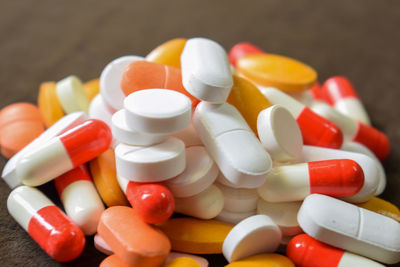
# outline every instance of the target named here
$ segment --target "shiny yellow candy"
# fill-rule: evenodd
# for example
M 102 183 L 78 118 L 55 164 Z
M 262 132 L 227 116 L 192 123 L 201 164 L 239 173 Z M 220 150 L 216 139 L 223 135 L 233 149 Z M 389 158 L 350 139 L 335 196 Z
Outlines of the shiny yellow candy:
M 235 262 L 233 262 L 225 266 L 226 267 L 295 267 L 295 266 L 292 261 L 288 258 L 282 255 L 276 254 L 270 253 L 272 254 L 261 254 L 249 257 L 246 258 Z
M 191 218 L 173 218 L 158 226 L 167 235 L 172 245 L 172 250 L 182 252 L 196 254 L 218 254 L 222 253 L 222 246 L 226 237 L 233 227 L 233 226 L 225 223 L 213 220 L 202 220 Z
M 83 85 L 83 88 L 90 102 L 100 91 L 100 83 L 98 77 L 87 82 Z
M 310 88 L 313 86 L 317 79 L 317 74 L 315 70 L 309 66 L 301 62 L 288 57 L 274 54 L 251 54 L 239 59 L 236 67 L 238 72 L 257 84 L 264 86 L 274 87 L 286 92 L 300 92 Z
M 45 82 L 40 85 L 38 100 L 38 106 L 42 116 L 44 123 L 47 128 L 51 126 L 65 115 L 58 97 L 56 90 L 56 82 Z
M 389 202 L 377 197 L 372 197 L 371 199 L 364 203 L 357 204 L 357 206 L 383 215 L 394 219 L 400 222 L 400 211 L 396 206 Z
M 270 102 L 265 98 L 254 84 L 248 80 L 234 75 L 234 83 L 227 101 L 229 103 L 236 107 L 245 119 L 248 124 L 255 134 L 257 134 L 257 122 L 258 114 L 263 110 L 271 106 Z
M 191 258 L 187 257 L 180 257 L 174 259 L 168 263 L 163 266 L 166 267 L 200 267 L 200 265 L 198 262 Z
M 180 56 L 182 52 L 186 42 L 186 39 L 182 38 L 177 38 L 166 42 L 160 45 L 153 50 L 146 56 L 146 60 L 166 65 L 175 67 L 180 68 Z

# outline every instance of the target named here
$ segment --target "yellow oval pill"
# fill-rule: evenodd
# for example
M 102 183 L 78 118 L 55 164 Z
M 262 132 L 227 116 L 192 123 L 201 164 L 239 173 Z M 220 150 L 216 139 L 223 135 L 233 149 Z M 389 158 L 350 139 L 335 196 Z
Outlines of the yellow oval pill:
M 248 124 L 255 134 L 257 135 L 257 122 L 258 114 L 263 110 L 271 106 L 270 102 L 265 98 L 254 84 L 248 80 L 234 75 L 234 83 L 227 101 L 229 103 L 236 107 L 245 119 Z
M 182 52 L 186 42 L 186 39 L 182 38 L 177 38 L 166 42 L 160 45 L 153 50 L 146 56 L 146 60 L 166 65 L 175 67 L 180 68 L 180 56 Z
M 380 198 L 376 197 L 372 197 L 371 199 L 366 202 L 358 204 L 356 205 L 360 207 L 383 215 L 394 219 L 400 222 L 400 210 L 393 204 Z
M 168 263 L 163 266 L 166 267 L 200 267 L 200 265 L 198 262 L 191 258 L 187 257 L 180 257 L 174 259 Z
M 61 106 L 61 104 L 57 95 L 56 88 L 56 82 L 45 82 L 40 85 L 38 99 L 38 106 L 43 119 L 44 123 L 47 128 L 51 126 L 65 115 Z
M 100 91 L 100 83 L 98 78 L 96 78 L 84 83 L 83 88 L 90 102 Z
M 173 218 L 158 226 L 167 235 L 171 242 L 172 246 L 172 250 L 182 252 L 197 254 L 218 254 L 222 253 L 222 245 L 227 235 L 234 226 L 225 223 L 213 220 L 202 220 L 191 218 Z
M 274 87 L 287 92 L 299 92 L 311 88 L 317 79 L 317 74 L 315 70 L 309 66 L 301 62 L 291 58 L 274 54 L 251 54 L 240 59 L 237 64 L 237 71 L 242 74 L 258 85 Z
M 281 267 L 295 267 L 295 266 L 291 260 L 283 255 L 271 253 L 272 254 L 260 254 L 253 256 L 251 256 L 235 262 L 233 262 L 225 266 L 226 267 Z

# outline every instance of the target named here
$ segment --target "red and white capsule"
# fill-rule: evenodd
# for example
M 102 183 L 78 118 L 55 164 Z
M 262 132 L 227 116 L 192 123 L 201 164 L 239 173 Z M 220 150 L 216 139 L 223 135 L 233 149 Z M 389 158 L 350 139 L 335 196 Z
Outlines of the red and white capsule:
M 163 185 L 155 183 L 140 183 L 128 180 L 128 179 L 118 176 L 117 178 L 121 188 L 133 208 L 146 223 L 155 224 L 161 223 L 169 219 L 173 214 L 175 207 L 175 201 L 171 192 Z
M 102 201 L 97 192 L 90 175 L 87 166 L 83 164 L 72 170 L 67 172 L 55 179 L 55 185 L 67 215 L 71 220 L 79 226 L 85 235 L 91 235 L 97 232 L 97 226 L 101 215 L 104 210 L 104 206 Z
M 38 189 L 25 186 L 20 186 L 13 190 L 10 194 L 7 201 L 7 207 L 10 214 L 18 223 L 21 227 L 25 229 L 41 248 L 52 258 L 61 262 L 65 262 L 73 260 L 81 254 L 85 245 L 85 238 L 80 228 L 76 225 L 56 206 L 42 193 Z
M 275 167 L 268 175 L 266 181 L 258 190 L 259 195 L 265 200 L 269 202 L 285 202 L 302 200 L 309 195 L 316 193 L 337 197 L 351 196 L 360 191 L 364 183 L 364 174 L 362 169 L 355 161 L 347 159 L 334 159 L 336 160 L 313 161 L 305 163 Z
M 343 142 L 343 135 L 338 126 L 315 113 L 310 109 L 295 99 L 281 91 L 277 89 L 269 87 L 260 87 L 259 88 L 262 93 L 273 105 L 280 104 L 289 110 L 298 123 L 303 136 L 304 144 L 332 148 L 340 148 Z
M 291 239 L 286 249 L 286 254 L 294 263 L 297 267 L 318 267 L 322 266 L 327 267 L 353 267 L 357 266 L 370 267 L 384 267 L 384 265 L 363 257 L 326 244 L 315 239 L 305 234 L 300 234 Z
M 236 66 L 237 61 L 244 56 L 252 54 L 261 54 L 265 53 L 262 49 L 248 42 L 242 42 L 233 46 L 230 50 L 228 56 L 231 65 Z
M 96 157 L 109 148 L 112 141 L 112 136 L 110 128 L 102 121 L 94 119 L 90 119 L 58 136 L 53 138 L 46 143 L 39 147 L 36 147 L 25 154 L 20 158 L 17 164 L 17 175 L 25 185 L 32 186 L 38 186 L 47 182 L 82 164 L 87 162 Z
M 323 83 L 322 89 L 327 98 L 328 102 L 336 109 L 346 115 L 365 124 L 370 125 L 371 123 L 368 115 L 353 86 L 350 81 L 346 78 L 341 76 L 336 76 L 330 78 Z

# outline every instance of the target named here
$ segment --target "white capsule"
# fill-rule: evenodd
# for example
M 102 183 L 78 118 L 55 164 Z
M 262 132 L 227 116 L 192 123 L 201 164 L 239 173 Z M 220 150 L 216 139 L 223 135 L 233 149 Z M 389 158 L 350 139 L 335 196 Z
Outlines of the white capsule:
M 257 201 L 259 197 L 256 189 L 238 188 L 233 188 L 222 184 L 217 182 L 215 184 L 222 192 L 224 196 L 224 210 L 232 212 L 240 213 L 254 211 L 257 206 Z
M 65 113 L 69 114 L 73 112 L 82 111 L 87 114 L 89 105 L 89 100 L 83 88 L 83 84 L 79 78 L 75 76 L 69 76 L 56 83 L 56 91 L 61 105 Z

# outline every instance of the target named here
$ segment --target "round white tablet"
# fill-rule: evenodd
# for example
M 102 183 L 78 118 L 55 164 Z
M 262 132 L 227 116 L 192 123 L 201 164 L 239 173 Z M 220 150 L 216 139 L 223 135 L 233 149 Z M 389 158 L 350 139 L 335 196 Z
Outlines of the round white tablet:
M 215 219 L 216 220 L 228 223 L 234 225 L 238 224 L 238 223 L 247 218 L 252 216 L 256 215 L 256 210 L 249 211 L 245 212 L 233 212 L 223 209 L 218 215 Z
M 220 171 L 217 177 L 216 181 L 221 184 L 232 188 L 240 188 L 240 187 L 236 185 L 231 182 L 225 177 L 221 171 Z
M 219 172 L 218 167 L 209 155 L 203 146 L 194 146 L 192 147 L 186 148 L 186 168 L 181 174 L 174 178 L 166 181 L 165 184 L 170 190 L 175 197 L 189 197 L 198 194 L 210 186 L 215 180 Z
M 166 139 L 167 135 L 161 134 L 149 134 L 138 132 L 137 130 L 130 127 L 126 124 L 126 111 L 123 109 L 116 112 L 112 117 L 112 127 L 111 127 L 114 138 L 121 142 L 129 145 L 146 146 L 150 146 L 161 142 Z
M 300 201 L 295 202 L 273 203 L 267 202 L 260 198 L 257 205 L 257 214 L 263 214 L 268 216 L 278 225 L 281 230 L 283 235 L 288 236 L 292 236 L 298 234 L 302 232 L 297 220 L 297 214 L 301 206 L 302 202 Z
M 103 70 L 100 76 L 100 92 L 104 99 L 107 104 L 115 110 L 119 110 L 123 108 L 123 103 L 125 96 L 120 86 L 121 79 L 124 72 L 130 63 L 140 60 L 144 60 L 144 58 L 137 56 L 130 55 L 118 58 L 110 62 Z
M 183 172 L 185 168 L 185 147 L 182 141 L 173 137 L 169 137 L 161 143 L 151 146 L 133 146 L 121 143 L 115 148 L 116 164 L 117 174 L 127 179 L 138 182 L 159 182 L 176 176 Z
M 190 124 L 191 118 L 191 102 L 189 98 L 183 94 L 172 90 L 162 89 L 148 89 L 134 92 L 125 98 L 124 103 L 124 107 L 126 110 L 126 121 L 127 125 L 141 132 L 157 134 L 168 134 L 175 133 L 184 129 Z
M 87 114 L 89 105 L 89 100 L 83 88 L 83 85 L 81 81 L 78 77 L 71 75 L 57 82 L 56 87 L 56 92 L 63 110 L 67 114 L 78 111 L 82 111 Z
M 214 184 L 223 192 L 224 198 L 224 210 L 232 212 L 239 213 L 248 212 L 256 210 L 257 206 L 257 200 L 260 199 L 256 189 L 238 188 L 233 188 L 222 184 L 218 182 Z
M 112 122 L 111 124 L 113 113 L 112 115 L 112 111 L 108 108 L 104 102 L 104 100 L 100 94 L 97 94 L 92 100 L 89 107 L 89 118 L 98 119 L 103 121 L 104 122 L 111 128 Z
M 203 144 L 194 128 L 192 123 L 190 123 L 189 126 L 182 130 L 172 135 L 173 136 L 178 138 L 184 142 L 186 147 L 195 146 L 203 146 Z
M 242 221 L 231 230 L 225 239 L 222 250 L 225 257 L 229 262 L 239 260 L 243 258 L 262 253 L 272 253 L 277 249 L 281 241 L 282 234 L 279 228 L 272 220 L 272 219 L 265 215 L 254 215 Z
M 302 134 L 296 120 L 287 109 L 279 105 L 275 105 L 266 109 L 265 109 L 259 113 L 257 121 L 257 129 L 260 140 L 264 147 L 275 161 L 285 161 L 292 160 L 299 157 L 301 154 L 303 143 Z

